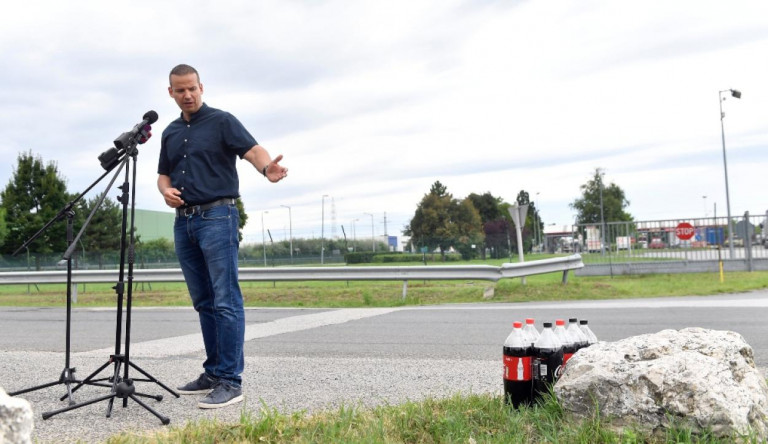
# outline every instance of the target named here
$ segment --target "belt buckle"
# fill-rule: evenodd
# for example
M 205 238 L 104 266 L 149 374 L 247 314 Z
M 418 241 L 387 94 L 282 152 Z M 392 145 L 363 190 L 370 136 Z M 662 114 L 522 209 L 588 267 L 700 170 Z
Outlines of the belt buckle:
M 183 209 L 183 215 L 187 217 L 194 215 L 196 207 L 195 206 L 191 206 Z

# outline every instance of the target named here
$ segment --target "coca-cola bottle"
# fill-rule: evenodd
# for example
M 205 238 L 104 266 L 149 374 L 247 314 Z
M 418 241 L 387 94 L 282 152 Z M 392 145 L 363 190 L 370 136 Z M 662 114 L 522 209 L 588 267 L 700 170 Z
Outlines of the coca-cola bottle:
M 503 351 L 504 373 L 503 379 L 504 385 L 504 397 L 506 404 L 512 404 L 516 409 L 522 405 L 530 405 L 532 398 L 532 358 L 531 353 L 532 349 L 527 337 L 523 331 L 521 322 L 514 322 L 512 331 L 506 339 L 504 344 Z
M 534 363 L 533 368 L 533 400 L 537 399 L 548 391 L 550 386 L 554 384 L 562 371 L 563 359 L 563 349 L 562 344 L 556 336 L 553 331 L 551 322 L 546 322 L 538 340 L 534 343 L 533 350 Z
M 588 339 L 585 334 L 581 330 L 577 318 L 569 318 L 569 323 L 567 328 L 567 332 L 576 340 L 576 352 L 580 349 L 588 346 Z
M 556 324 L 554 330 L 553 330 L 556 336 L 560 341 L 563 347 L 563 366 L 565 366 L 570 358 L 575 353 L 576 349 L 576 341 L 572 337 L 567 331 L 565 327 L 565 321 L 562 319 L 557 319 Z
M 582 319 L 580 322 L 580 328 L 583 333 L 587 336 L 589 346 L 598 342 L 597 336 L 593 333 L 588 324 L 588 320 Z
M 524 333 L 528 336 L 530 344 L 533 345 L 540 335 L 538 331 L 535 326 L 535 320 L 532 318 L 525 318 L 525 325 L 523 329 Z

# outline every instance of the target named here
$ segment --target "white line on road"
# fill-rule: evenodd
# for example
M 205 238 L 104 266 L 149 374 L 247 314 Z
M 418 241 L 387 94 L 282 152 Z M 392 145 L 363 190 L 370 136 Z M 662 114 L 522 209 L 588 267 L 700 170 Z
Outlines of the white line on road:
M 282 318 L 270 322 L 246 325 L 245 341 L 261 338 L 347 322 L 390 313 L 403 309 L 399 308 L 364 308 L 342 309 Z M 185 335 L 131 344 L 131 357 L 163 357 L 176 356 L 203 351 L 204 347 L 201 333 Z M 113 347 L 76 353 L 72 355 L 84 357 L 114 353 Z

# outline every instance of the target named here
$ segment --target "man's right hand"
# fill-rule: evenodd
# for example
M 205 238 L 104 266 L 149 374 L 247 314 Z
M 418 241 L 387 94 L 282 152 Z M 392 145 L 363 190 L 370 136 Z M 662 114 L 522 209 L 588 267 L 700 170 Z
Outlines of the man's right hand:
M 178 208 L 186 203 L 180 198 L 182 192 L 172 186 L 170 177 L 166 175 L 160 174 L 157 181 L 158 190 L 161 192 L 167 205 L 172 208 Z
M 172 208 L 177 208 L 184 205 L 184 201 L 180 198 L 182 192 L 175 188 L 170 187 L 163 190 L 163 196 L 167 205 Z

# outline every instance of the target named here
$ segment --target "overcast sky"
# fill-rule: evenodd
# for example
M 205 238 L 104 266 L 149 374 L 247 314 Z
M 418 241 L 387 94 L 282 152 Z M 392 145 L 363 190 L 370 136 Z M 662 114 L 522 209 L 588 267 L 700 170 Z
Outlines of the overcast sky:
M 723 105 L 732 214 L 763 213 L 768 209 L 768 2 L 758 1 L 435 1 L 125 1 L 32 1 L 7 3 L 0 18 L 0 114 L 0 187 L 9 183 L 19 153 L 29 151 L 57 164 L 71 192 L 81 192 L 103 173 L 97 158 L 119 134 L 132 128 L 150 108 L 159 114 L 152 139 L 140 148 L 138 159 L 137 208 L 168 211 L 155 185 L 161 131 L 180 113 L 167 91 L 169 70 L 178 63 L 192 64 L 200 71 L 206 104 L 232 112 L 273 156 L 282 154 L 290 176 L 280 184 L 270 184 L 245 161 L 239 162 L 242 196 L 250 218 L 245 230 L 246 241 L 261 242 L 261 219 L 276 239 L 287 238 L 290 221 L 295 237 L 320 237 L 324 208 L 325 236 L 341 236 L 342 224 L 348 236 L 370 237 L 372 221 L 376 236 L 386 233 L 398 235 L 431 185 L 439 179 L 456 198 L 488 192 L 512 203 L 522 188 L 531 194 L 545 224 L 572 224 L 575 215 L 569 206 L 597 167 L 605 169 L 605 179 L 625 190 L 631 215 L 640 220 L 712 216 L 714 204 L 723 216 L 726 205 L 718 92 L 734 88 L 744 93 L 740 100 L 728 96 Z

